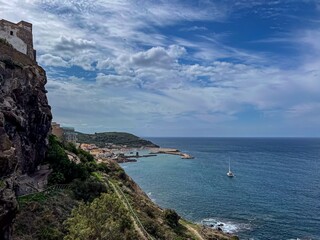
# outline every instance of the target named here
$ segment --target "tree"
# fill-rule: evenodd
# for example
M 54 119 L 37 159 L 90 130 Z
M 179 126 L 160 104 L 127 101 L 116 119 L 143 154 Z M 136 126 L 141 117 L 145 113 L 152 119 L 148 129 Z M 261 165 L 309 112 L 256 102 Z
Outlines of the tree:
M 90 202 L 91 201 L 95 198 L 100 196 L 101 193 L 106 192 L 107 192 L 107 188 L 103 182 L 98 181 L 91 177 L 92 178 L 87 179 L 86 181 L 74 180 L 72 184 L 72 188 L 71 188 L 74 194 L 76 199 L 82 200 L 86 202 Z

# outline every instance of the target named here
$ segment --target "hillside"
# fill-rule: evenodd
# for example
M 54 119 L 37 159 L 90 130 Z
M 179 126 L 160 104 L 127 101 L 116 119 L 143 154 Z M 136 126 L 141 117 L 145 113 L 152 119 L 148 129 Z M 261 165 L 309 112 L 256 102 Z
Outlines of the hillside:
M 52 186 L 47 191 L 19 197 L 20 211 L 14 223 L 14 233 L 13 238 L 18 240 L 45 239 L 49 240 L 96 239 L 124 240 L 147 239 L 179 240 L 196 239 L 206 239 L 229 240 L 238 238 L 210 229 L 202 229 L 197 225 L 185 221 L 173 210 L 161 208 L 152 202 L 149 198 L 140 188 L 124 171 L 114 160 L 99 164 L 87 155 L 80 164 L 76 165 L 66 161 L 67 157 L 63 149 L 70 149 L 70 145 L 64 145 L 58 142 L 54 137 L 50 137 L 50 145 L 47 160 L 53 167 L 53 173 L 49 181 Z M 83 154 L 80 150 L 73 149 L 78 155 Z M 71 174 L 65 171 L 66 167 L 72 170 Z
M 159 147 L 151 142 L 152 141 L 145 140 L 134 135 L 129 133 L 121 132 L 108 132 L 89 134 L 82 133 L 78 132 L 78 142 L 81 143 L 89 143 L 97 145 L 99 147 L 106 147 L 105 143 L 110 143 L 118 145 L 127 145 L 127 147 L 139 148 L 142 147 Z

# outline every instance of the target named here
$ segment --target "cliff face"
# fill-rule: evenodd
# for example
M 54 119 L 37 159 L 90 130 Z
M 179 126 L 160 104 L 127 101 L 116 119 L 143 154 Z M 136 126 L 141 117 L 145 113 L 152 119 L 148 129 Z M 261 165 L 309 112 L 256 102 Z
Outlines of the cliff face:
M 52 116 L 50 107 L 47 100 L 45 87 L 46 81 L 46 75 L 44 70 L 28 57 L 11 48 L 11 47 L 0 43 L 0 175 L 1 179 L 0 192 L 0 228 L 1 233 L 0 237 L 8 234 L 8 228 L 14 215 L 16 208 L 16 202 L 14 193 L 15 177 L 21 174 L 28 173 L 32 173 L 44 158 L 47 147 L 47 136 L 50 129 Z

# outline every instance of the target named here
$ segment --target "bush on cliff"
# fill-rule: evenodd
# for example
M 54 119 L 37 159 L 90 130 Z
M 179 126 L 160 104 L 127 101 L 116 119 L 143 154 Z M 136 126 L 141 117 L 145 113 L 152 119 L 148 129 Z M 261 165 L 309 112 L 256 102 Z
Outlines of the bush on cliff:
M 84 163 L 90 162 L 94 162 L 94 157 L 89 153 L 81 149 L 78 149 L 78 155 L 80 159 L 81 162 Z
M 65 149 L 77 155 L 78 153 L 78 149 L 75 144 L 74 144 L 70 142 L 65 142 L 63 143 L 64 149 Z
M 90 162 L 94 162 L 94 158 L 91 154 L 84 150 L 76 147 L 76 145 L 70 142 L 66 142 L 62 144 L 64 148 L 65 149 L 75 154 L 79 157 L 81 162 L 84 163 Z
M 98 197 L 103 193 L 107 192 L 107 188 L 105 184 L 103 182 L 97 181 L 95 178 L 91 177 L 85 181 L 81 181 L 77 179 L 73 181 L 72 186 L 71 188 L 73 192 L 76 199 L 85 201 L 86 202 L 90 202 L 94 199 Z
M 107 174 L 111 171 L 110 166 L 109 168 L 108 164 L 104 163 L 99 163 L 97 166 L 97 170 L 98 170 Z
M 174 228 L 178 226 L 179 225 L 179 221 L 180 217 L 174 210 L 170 209 L 166 209 L 164 212 L 164 217 L 165 221 L 170 227 Z
M 77 164 L 69 160 L 67 154 L 66 154 L 62 144 L 57 140 L 55 136 L 51 135 L 49 137 L 49 146 L 46 157 L 45 162 L 49 163 L 53 171 L 53 172 L 49 178 L 49 184 L 68 183 L 77 178 L 84 180 L 89 177 L 89 172 L 84 163 Z

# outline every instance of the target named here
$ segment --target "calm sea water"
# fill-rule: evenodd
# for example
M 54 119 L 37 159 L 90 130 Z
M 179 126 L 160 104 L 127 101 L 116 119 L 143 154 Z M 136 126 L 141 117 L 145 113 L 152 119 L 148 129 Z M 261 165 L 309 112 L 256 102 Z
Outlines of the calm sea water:
M 320 239 L 320 139 L 252 138 L 149 138 L 155 143 L 163 147 L 170 147 L 177 148 L 196 157 L 192 160 L 181 159 L 177 156 L 167 155 L 158 155 L 157 157 L 141 158 L 135 163 L 128 163 L 122 164 L 126 171 L 156 203 L 165 208 L 172 208 L 185 218 L 197 222 L 202 222 L 215 227 L 221 223 L 224 231 L 235 233 L 242 239 Z M 228 179 L 227 175 L 229 158 L 231 159 L 231 167 L 236 177 Z

